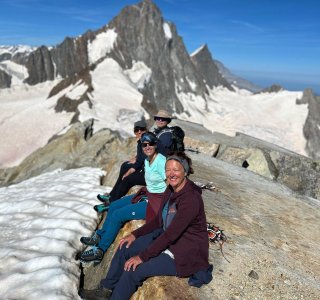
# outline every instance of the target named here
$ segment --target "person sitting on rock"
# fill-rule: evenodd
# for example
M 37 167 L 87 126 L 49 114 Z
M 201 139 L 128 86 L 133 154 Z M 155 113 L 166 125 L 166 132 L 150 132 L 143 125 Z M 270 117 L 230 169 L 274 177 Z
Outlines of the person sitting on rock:
M 136 137 L 137 141 L 137 149 L 136 156 L 130 160 L 126 161 L 121 165 L 119 175 L 117 180 L 113 188 L 109 194 L 98 194 L 97 197 L 101 202 L 104 202 L 108 205 L 115 200 L 119 199 L 128 193 L 131 187 L 135 185 L 139 185 L 146 186 L 144 175 L 144 160 L 147 158 L 142 149 L 140 139 L 142 134 L 146 132 L 147 128 L 147 124 L 143 119 L 134 123 L 134 133 Z
M 118 200 L 111 203 L 104 223 L 102 229 L 98 229 L 92 237 L 81 237 L 80 241 L 86 245 L 93 246 L 93 248 L 83 252 L 80 256 L 80 261 L 84 263 L 91 262 L 99 263 L 102 259 L 104 254 L 113 242 L 123 224 L 128 221 L 133 220 L 140 220 L 144 219 L 148 222 L 157 215 L 157 212 L 160 206 L 162 195 L 166 188 L 165 175 L 165 168 L 166 158 L 161 154 L 157 152 L 157 144 L 158 140 L 154 134 L 150 132 L 146 132 L 141 137 L 141 146 L 147 158 L 145 160 L 145 179 L 146 183 L 145 194 L 142 192 L 138 193 L 137 198 L 135 194 L 131 195 L 125 196 Z
M 154 116 L 155 124 L 155 128 L 153 132 L 157 137 L 159 140 L 158 151 L 166 157 L 169 150 L 170 152 L 170 148 L 172 143 L 172 133 L 169 129 L 168 125 L 172 120 L 172 116 L 170 116 L 168 112 L 164 110 L 159 110 L 157 114 L 155 115 Z
M 189 284 L 198 287 L 205 283 L 209 283 L 212 278 L 212 266 L 208 261 L 209 248 L 204 205 L 201 195 L 201 189 L 186 177 L 192 172 L 191 159 L 182 152 L 175 152 L 167 158 L 165 167 L 168 186 L 165 191 L 162 200 L 161 207 L 156 218 L 137 229 L 127 236 L 121 239 L 117 250 L 111 262 L 106 278 L 102 280 L 98 289 L 94 290 L 80 290 L 80 296 L 86 299 L 101 299 L 128 300 L 147 278 L 155 276 L 167 276 L 190 277 Z

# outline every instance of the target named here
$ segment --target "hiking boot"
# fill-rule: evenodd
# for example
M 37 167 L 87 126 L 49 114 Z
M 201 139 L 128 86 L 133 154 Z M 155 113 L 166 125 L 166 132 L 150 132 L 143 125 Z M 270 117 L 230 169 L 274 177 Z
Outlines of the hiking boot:
M 98 244 L 100 240 L 100 236 L 95 232 L 91 237 L 81 237 L 80 240 L 81 243 L 89 246 L 93 246 Z
M 80 262 L 84 263 L 88 263 L 92 262 L 99 263 L 102 261 L 104 254 L 103 250 L 102 249 L 95 246 L 93 246 L 90 250 L 84 251 L 80 256 Z
M 104 213 L 102 212 L 108 211 L 109 207 L 109 205 L 103 204 L 99 204 L 101 205 L 96 205 L 93 207 L 95 211 L 99 213 Z
M 98 289 L 92 290 L 80 289 L 79 291 L 79 295 L 82 299 L 89 300 L 103 300 L 110 299 L 112 292 L 112 291 L 108 289 L 103 287 L 99 287 Z
M 97 197 L 98 200 L 104 203 L 108 203 L 109 205 L 109 200 L 111 196 L 110 195 L 98 194 Z

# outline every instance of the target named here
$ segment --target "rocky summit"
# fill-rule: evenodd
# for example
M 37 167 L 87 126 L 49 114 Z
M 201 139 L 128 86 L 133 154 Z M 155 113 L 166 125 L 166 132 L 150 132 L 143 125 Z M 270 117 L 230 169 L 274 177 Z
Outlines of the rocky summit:
M 186 133 L 185 141 L 187 154 L 192 158 L 195 171 L 191 179 L 204 187 L 203 192 L 207 220 L 223 229 L 227 239 L 222 248 L 216 243 L 210 243 L 210 261 L 214 266 L 213 279 L 211 283 L 199 289 L 189 286 L 186 279 L 159 277 L 148 279 L 131 299 L 299 299 L 318 299 L 320 275 L 319 256 L 320 250 L 319 211 L 320 201 L 319 186 L 320 170 L 317 162 L 274 145 L 239 133 L 236 137 L 210 132 L 198 124 L 175 120 L 174 123 L 184 128 Z M 102 167 L 108 175 L 101 179 L 101 183 L 110 186 L 114 183 L 120 163 L 134 151 L 135 140 L 121 138 L 117 132 L 105 130 L 92 134 L 93 121 L 73 125 L 66 133 L 51 140 L 48 145 L 37 151 L 23 161 L 20 166 L 2 171 L 0 175 L 2 185 L 8 185 L 25 179 L 58 167 L 64 169 L 86 166 Z M 144 221 L 132 221 L 124 226 L 114 243 L 98 266 L 84 266 L 81 283 L 85 288 L 92 289 L 96 287 L 106 272 L 119 238 L 141 225 Z
M 202 186 L 207 220 L 223 229 L 228 239 L 221 248 L 218 243 L 210 243 L 210 261 L 214 266 L 213 281 L 199 289 L 189 286 L 186 279 L 160 277 L 148 279 L 131 299 L 229 299 L 318 299 L 320 294 L 320 226 L 320 172 L 319 153 L 320 145 L 319 126 L 320 98 L 307 89 L 296 104 L 308 104 L 308 114 L 303 130 L 307 142 L 306 149 L 310 157 L 303 156 L 273 144 L 239 132 L 234 136 L 209 131 L 199 124 L 176 119 L 169 125 L 178 125 L 184 129 L 186 152 L 192 158 L 195 172 L 190 178 Z M 89 110 L 93 107 L 92 95 L 95 88 L 91 75 L 109 59 L 115 64 L 104 65 L 103 74 L 114 65 L 130 77 L 131 70 L 144 70 L 142 78 L 132 78 L 131 84 L 143 99 L 134 107 L 152 115 L 159 109 L 165 109 L 172 113 L 191 115 L 199 111 L 194 104 L 199 100 L 203 105 L 203 110 L 208 110 L 207 99 L 210 88 L 221 86 L 232 91 L 236 88 L 232 81 L 223 76 L 207 47 L 203 46 L 190 57 L 174 24 L 164 20 L 159 9 L 151 0 L 143 0 L 137 4 L 126 7 L 110 23 L 95 31 L 89 31 L 76 38 L 67 37 L 62 43 L 51 48 L 45 46 L 20 52 L 10 48 L 0 56 L 0 89 L 11 89 L 13 75 L 6 68 L 5 61 L 9 60 L 26 68 L 26 76 L 23 81 L 28 87 L 47 82 L 54 82 L 48 93 L 48 100 L 58 98 L 52 105 L 56 114 L 71 113 L 69 131 L 52 136 L 48 143 L 28 156 L 17 166 L 0 170 L 0 186 L 8 186 L 59 168 L 63 170 L 84 167 L 98 167 L 107 172 L 101 179 L 101 185 L 112 186 L 117 178 L 120 164 L 134 153 L 136 145 L 135 138 L 126 138 L 118 131 L 105 128 L 95 131 L 94 126 L 98 121 L 92 118 L 80 123 L 80 106 L 86 103 Z M 96 287 L 105 274 L 119 239 L 144 222 L 133 221 L 125 225 L 99 266 L 85 266 L 79 285 L 91 289 Z M 263 92 L 273 94 L 279 92 L 282 87 L 274 86 Z M 72 99 L 72 87 L 81 86 L 79 93 Z M 123 107 L 115 113 L 117 121 L 121 120 L 121 112 L 127 107 Z M 99 48 L 96 43 L 101 40 L 105 43 Z M 124 119 L 131 115 L 126 111 Z M 132 119 L 137 119 L 137 115 L 132 114 Z

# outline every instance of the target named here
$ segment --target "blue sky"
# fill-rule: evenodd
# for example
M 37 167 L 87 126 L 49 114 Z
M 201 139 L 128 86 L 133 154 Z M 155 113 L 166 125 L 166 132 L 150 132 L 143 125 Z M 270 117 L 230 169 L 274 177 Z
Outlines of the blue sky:
M 320 95 L 320 20 L 319 16 L 320 4 L 319 0 L 163 0 L 154 0 L 162 12 L 165 19 L 174 23 L 190 54 L 203 44 L 207 44 L 214 58 L 219 60 L 234 73 L 263 86 L 267 86 L 273 83 L 278 83 L 289 89 L 296 89 L 301 90 L 306 87 L 311 87 Z M 92 1 L 82 0 L 0 0 L 0 44 L 5 45 L 25 44 L 30 45 L 55 45 L 63 41 L 66 36 L 74 37 L 82 34 L 89 29 L 95 30 L 108 23 L 124 6 L 134 4 L 140 1 L 128 0 L 96 0 Z

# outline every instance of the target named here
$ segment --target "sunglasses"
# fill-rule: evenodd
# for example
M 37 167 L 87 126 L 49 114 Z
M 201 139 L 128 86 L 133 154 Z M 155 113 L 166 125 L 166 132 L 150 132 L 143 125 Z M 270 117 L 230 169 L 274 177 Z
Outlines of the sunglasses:
M 146 131 L 146 128 L 142 127 L 135 127 L 134 129 L 134 133 L 136 133 L 140 131 L 140 132 L 145 131 Z
M 169 118 L 159 117 L 155 116 L 157 117 L 154 117 L 154 120 L 157 121 L 165 121 L 169 122 L 170 119 Z
M 148 146 L 153 147 L 151 146 L 155 146 L 155 143 L 151 142 L 147 142 L 149 143 L 142 143 L 142 148 L 144 148 Z

